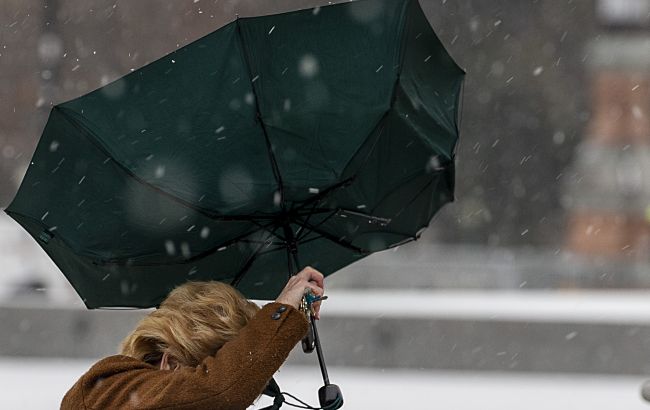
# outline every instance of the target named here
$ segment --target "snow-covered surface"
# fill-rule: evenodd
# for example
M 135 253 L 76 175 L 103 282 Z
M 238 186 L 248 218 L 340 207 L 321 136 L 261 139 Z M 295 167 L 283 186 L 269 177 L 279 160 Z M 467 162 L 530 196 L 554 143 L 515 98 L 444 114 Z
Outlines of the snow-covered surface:
M 342 291 L 336 290 L 328 293 L 330 298 L 323 303 L 322 315 L 352 315 L 366 317 L 396 317 L 480 320 L 542 322 L 568 322 L 650 324 L 650 291 L 578 291 L 522 290 L 515 291 L 467 290 L 416 291 L 400 290 L 368 290 Z
M 567 375 L 504 373 L 489 373 L 367 369 L 334 367 L 329 369 L 331 381 L 340 386 L 344 395 L 346 404 L 343 409 L 429 409 L 452 410 L 546 410 L 550 409 L 595 410 L 642 410 L 650 408 L 640 397 L 640 387 L 645 378 L 639 377 Z M 1 409 L 48 409 L 57 408 L 63 395 L 79 376 L 93 363 L 89 360 L 49 359 L 19 359 L 0 358 Z M 291 393 L 313 405 L 317 405 L 317 390 L 322 383 L 317 364 L 312 367 L 286 366 L 276 375 L 276 379 L 283 390 Z M 253 408 L 258 409 L 271 403 L 267 398 L 262 398 Z

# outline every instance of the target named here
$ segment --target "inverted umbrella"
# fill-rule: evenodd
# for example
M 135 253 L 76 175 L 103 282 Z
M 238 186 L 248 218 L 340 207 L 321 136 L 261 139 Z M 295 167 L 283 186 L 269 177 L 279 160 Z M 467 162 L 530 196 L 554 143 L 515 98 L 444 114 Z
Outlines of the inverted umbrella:
M 231 283 L 250 299 L 274 299 L 295 270 L 309 264 L 327 275 L 369 254 L 415 240 L 441 206 L 453 199 L 455 146 L 458 138 L 458 110 L 464 73 L 444 50 L 416 0 L 364 0 L 261 17 L 242 18 L 110 84 L 74 100 L 53 107 L 28 171 L 16 196 L 6 212 L 21 224 L 50 256 L 89 307 L 156 307 L 174 287 L 189 280 L 217 280 Z

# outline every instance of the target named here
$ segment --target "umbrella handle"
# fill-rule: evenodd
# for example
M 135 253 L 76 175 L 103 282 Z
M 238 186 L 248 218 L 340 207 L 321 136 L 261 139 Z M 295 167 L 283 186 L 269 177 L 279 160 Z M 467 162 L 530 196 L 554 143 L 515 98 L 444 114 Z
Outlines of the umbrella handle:
M 300 307 L 300 310 L 304 312 L 309 323 L 308 327 L 308 331 L 306 335 L 302 340 L 302 346 L 303 352 L 308 354 L 313 352 L 315 348 L 315 335 L 313 327 L 310 318 L 313 313 L 312 308 L 312 304 L 315 299 L 314 295 L 312 293 L 308 293 L 303 296 Z
M 337 385 L 331 384 L 326 384 L 320 388 L 318 392 L 319 400 L 321 408 L 330 410 L 339 409 L 343 404 L 343 397 L 340 389 Z
M 313 329 L 311 324 L 310 322 L 307 335 L 302 339 L 302 348 L 304 353 L 311 353 L 314 351 L 315 347 L 315 338 Z

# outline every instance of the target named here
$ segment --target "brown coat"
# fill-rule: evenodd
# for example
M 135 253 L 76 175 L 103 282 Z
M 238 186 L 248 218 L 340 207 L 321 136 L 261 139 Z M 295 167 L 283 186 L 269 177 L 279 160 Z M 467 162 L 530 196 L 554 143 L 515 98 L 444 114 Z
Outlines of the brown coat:
M 60 409 L 197 409 L 228 410 L 247 409 L 261 393 L 269 380 L 286 359 L 290 351 L 307 332 L 308 323 L 304 315 L 293 307 L 273 302 L 263 307 L 241 331 L 237 338 L 227 343 L 213 356 L 207 357 L 198 367 L 173 370 L 161 370 L 157 367 L 127 356 L 110 356 L 98 362 L 76 382 L 63 399 Z

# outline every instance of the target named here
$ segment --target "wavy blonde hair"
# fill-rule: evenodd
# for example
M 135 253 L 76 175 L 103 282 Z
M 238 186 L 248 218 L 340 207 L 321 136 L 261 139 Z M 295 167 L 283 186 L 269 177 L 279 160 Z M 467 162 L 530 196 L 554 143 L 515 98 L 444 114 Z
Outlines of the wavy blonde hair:
M 188 282 L 174 289 L 157 309 L 141 320 L 133 332 L 124 339 L 120 348 L 120 354 L 128 356 L 154 364 L 159 362 L 166 351 L 182 365 L 195 367 L 206 357 L 214 354 L 227 342 L 233 339 L 260 308 L 248 300 L 232 286 L 219 282 L 211 281 L 209 282 Z

